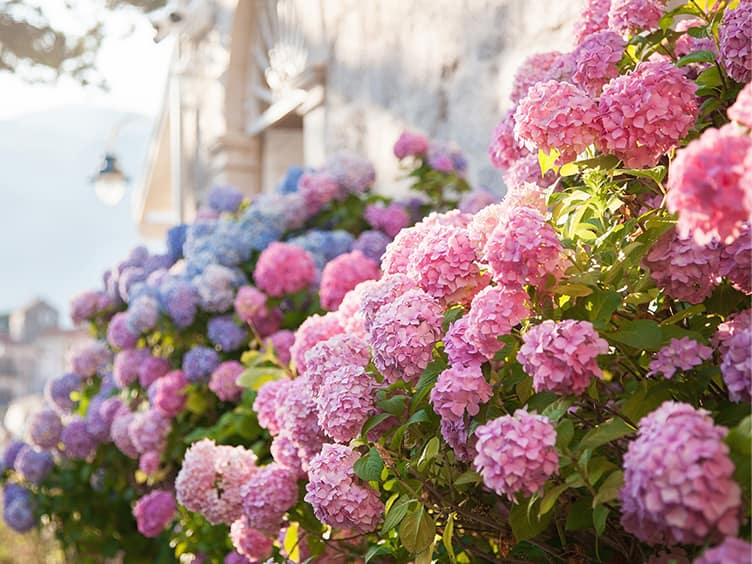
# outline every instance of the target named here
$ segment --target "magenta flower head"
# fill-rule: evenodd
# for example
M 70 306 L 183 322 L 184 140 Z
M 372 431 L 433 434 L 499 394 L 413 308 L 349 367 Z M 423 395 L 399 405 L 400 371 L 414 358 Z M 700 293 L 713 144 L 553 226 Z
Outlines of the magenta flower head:
M 736 289 L 748 295 L 752 295 L 752 229 L 749 223 L 744 223 L 741 228 L 739 237 L 730 244 L 721 246 L 720 267 L 719 273 L 728 279 Z M 752 164 L 752 158 L 748 157 L 750 164 Z M 752 171 L 750 171 L 750 180 L 752 180 Z M 752 150 L 748 153 L 752 157 Z
M 359 454 L 347 446 L 328 444 L 323 446 L 321 452 L 311 460 L 305 500 L 312 505 L 316 516 L 320 521 L 335 528 L 352 530 L 361 533 L 374 531 L 383 518 L 384 506 L 376 492 L 366 485 L 362 485 L 355 475 L 353 469 L 354 462 L 359 458 Z
M 309 215 L 313 215 L 326 205 L 339 196 L 340 190 L 336 179 L 327 172 L 321 171 L 319 172 L 307 172 L 302 175 L 298 182 L 298 190 L 304 199 Z
M 403 159 L 409 156 L 417 157 L 424 156 L 427 152 L 429 143 L 427 138 L 419 133 L 404 131 L 395 143 L 393 150 L 395 156 L 399 159 Z
M 175 486 L 178 502 L 191 511 L 199 512 L 212 524 L 230 524 L 241 516 L 242 509 L 243 487 L 257 470 L 256 457 L 253 451 L 238 447 L 219 445 L 208 439 L 203 439 L 190 446 L 185 455 L 181 469 L 175 481 Z
M 327 264 L 322 271 L 320 287 L 320 300 L 323 308 L 332 311 L 337 309 L 345 295 L 363 281 L 379 279 L 381 273 L 378 263 L 366 257 L 362 252 L 356 250 L 338 256 Z
M 295 293 L 308 288 L 316 279 L 316 265 L 310 253 L 300 247 L 287 243 L 273 242 L 260 254 L 254 273 L 254 279 L 259 289 L 274 297 L 280 297 L 289 293 Z
M 49 408 L 44 408 L 34 413 L 29 423 L 29 434 L 31 442 L 41 448 L 46 449 L 51 449 L 57 446 L 63 429 L 63 425 L 59 416 L 55 411 Z
M 733 125 L 727 125 L 718 129 L 709 128 L 699 137 L 677 152 L 677 157 L 670 163 L 666 207 L 679 215 L 677 229 L 682 236 L 692 236 L 698 244 L 706 244 L 717 238 L 727 245 L 741 234 L 744 224 L 752 214 L 752 198 L 752 184 L 745 185 L 743 178 L 745 166 L 740 166 L 752 149 L 752 138 Z
M 626 37 L 640 32 L 646 30 L 651 30 L 657 28 L 660 20 L 664 12 L 664 6 L 667 0 L 611 0 L 609 16 L 609 27 Z
M 504 347 L 498 337 L 509 334 L 514 327 L 530 316 L 529 296 L 521 287 L 488 286 L 476 295 L 471 304 L 469 313 L 466 317 L 466 327 L 462 340 L 466 342 L 472 350 L 476 350 L 488 360 L 492 359 L 495 354 Z
M 238 289 L 234 302 L 235 311 L 239 318 L 253 327 L 256 333 L 263 338 L 268 336 L 275 332 L 279 329 L 282 315 L 278 309 L 268 309 L 266 305 L 267 296 L 256 288 L 252 286 L 243 286 Z
M 236 384 L 237 377 L 244 371 L 244 366 L 236 361 L 227 361 L 219 365 L 212 373 L 209 384 L 209 388 L 221 401 L 237 402 L 240 398 L 242 392 L 242 388 Z
M 721 253 L 718 245 L 712 242 L 706 245 L 697 244 L 690 236 L 680 236 L 673 228 L 657 242 L 643 260 L 643 264 L 650 269 L 651 277 L 666 294 L 673 298 L 695 304 L 700 303 L 710 296 L 718 281 Z
M 323 316 L 315 314 L 305 320 L 296 331 L 295 337 L 295 341 L 290 350 L 293 361 L 299 372 L 303 374 L 306 370 L 305 354 L 317 343 L 328 339 L 333 336 L 344 332 L 336 313 L 329 313 Z
M 263 533 L 271 535 L 278 533 L 285 513 L 298 501 L 298 489 L 296 476 L 288 469 L 278 464 L 272 463 L 257 470 L 243 486 L 243 513 L 249 526 Z
M 689 370 L 700 365 L 706 360 L 712 357 L 713 352 L 711 348 L 703 345 L 688 337 L 683 337 L 679 339 L 674 338 L 665 346 L 658 351 L 650 364 L 650 372 L 646 375 L 653 376 L 661 373 L 666 379 L 671 379 L 677 370 L 682 371 Z
M 158 536 L 162 531 L 166 529 L 175 517 L 176 509 L 176 505 L 174 497 L 170 492 L 163 490 L 153 490 L 153 491 L 139 499 L 133 509 L 133 514 L 136 519 L 139 532 L 146 537 L 152 538 Z
M 135 347 L 138 341 L 139 336 L 131 331 L 129 327 L 127 312 L 121 312 L 114 315 L 109 324 L 107 331 L 107 340 L 112 347 L 118 349 L 130 349 Z
M 742 83 L 752 80 L 752 4 L 742 0 L 736 8 L 725 12 L 719 30 L 721 63 L 728 75 L 736 81 Z
M 720 544 L 712 548 L 707 549 L 701 556 L 693 561 L 693 564 L 748 564 L 752 550 L 752 544 L 742 539 L 734 537 L 728 537 Z
M 624 484 L 619 494 L 622 506 L 621 524 L 628 533 L 649 544 L 701 544 L 707 541 L 716 542 L 726 536 L 736 535 L 740 524 L 741 490 L 733 478 L 734 466 L 729 457 L 729 448 L 723 441 L 727 430 L 714 424 L 706 411 L 696 409 L 688 404 L 667 401 L 659 408 L 640 420 L 637 439 L 631 442 L 624 457 Z
M 555 445 L 556 441 L 556 432 L 550 421 L 545 416 L 529 413 L 523 409 L 518 409 L 513 416 L 505 415 L 480 426 L 475 430 L 477 455 L 474 460 L 474 467 L 481 474 L 484 484 L 499 495 L 505 495 L 511 501 L 515 502 L 518 493 L 528 496 L 541 490 L 548 479 L 559 471 L 559 461 Z
M 411 221 L 410 215 L 403 205 L 396 203 L 391 203 L 386 205 L 380 203 L 369 204 L 365 207 L 364 214 L 364 219 L 374 228 L 382 231 L 392 238 L 396 236 L 399 231 L 409 225 Z
M 599 137 L 601 133 L 600 118 L 597 104 L 585 91 L 574 85 L 567 83 L 551 80 L 534 85 L 520 102 L 514 114 L 516 136 L 531 151 L 543 150 L 548 153 L 553 149 L 560 150 L 563 160 L 572 160 Z
M 368 331 L 372 326 L 375 318 L 380 309 L 387 304 L 391 303 L 399 296 L 409 290 L 417 288 L 416 283 L 404 274 L 387 275 L 377 281 L 371 281 L 359 284 L 361 289 L 360 301 L 358 311 L 362 318 L 364 330 Z M 343 325 L 349 323 L 347 319 L 341 319 Z
M 495 281 L 508 286 L 516 286 L 529 284 L 544 288 L 550 285 L 549 277 L 558 280 L 562 278 L 566 267 L 562 244 L 553 228 L 540 213 L 529 208 L 516 208 L 513 213 L 502 217 L 489 237 L 485 249 L 485 257 Z
M 271 555 L 274 543 L 272 539 L 252 528 L 244 516 L 232 523 L 230 529 L 230 537 L 237 554 L 246 559 L 245 562 L 255 563 L 264 561 Z
M 318 424 L 316 403 L 311 393 L 307 377 L 303 376 L 292 380 L 286 391 L 286 395 L 281 398 L 282 402 L 276 413 L 281 432 L 285 432 L 297 447 L 302 468 L 307 471 L 309 462 L 320 450 L 326 438 Z
M 441 305 L 429 295 L 419 289 L 412 289 L 399 296 L 395 301 L 380 308 L 370 330 L 371 344 L 373 348 L 373 361 L 388 382 L 393 383 L 399 380 L 414 383 L 431 361 L 433 348 L 437 341 L 441 338 L 443 313 Z
M 452 367 L 479 365 L 485 362 L 486 358 L 472 345 L 467 337 L 468 321 L 468 316 L 465 316 L 452 323 L 443 339 L 444 349 L 448 357 L 449 363 Z
M 142 388 L 147 389 L 151 386 L 153 382 L 160 378 L 170 371 L 171 366 L 168 360 L 164 358 L 149 355 L 148 357 L 144 358 L 138 370 L 138 374 L 139 382 Z
M 182 370 L 176 370 L 170 372 L 152 384 L 148 391 L 151 404 L 159 411 L 167 417 L 173 417 L 179 414 L 184 408 L 187 400 L 185 392 L 188 382 Z
M 533 386 L 536 392 L 549 391 L 561 394 L 570 394 L 581 395 L 588 387 L 593 377 L 602 378 L 602 372 L 597 363 L 597 356 L 608 352 L 608 343 L 601 338 L 591 323 L 587 321 L 564 320 L 558 323 L 549 319 L 529 329 L 523 337 L 523 343 L 516 357 L 525 370 L 533 379 Z
M 477 442 L 477 438 L 474 433 L 469 436 L 467 423 L 462 419 L 452 419 L 442 418 L 440 428 L 442 436 L 447 444 L 453 451 L 456 458 L 462 462 L 471 463 L 478 453 L 475 447 Z
M 463 420 L 466 412 L 470 417 L 478 414 L 481 405 L 489 401 L 493 394 L 493 390 L 484 377 L 479 365 L 466 366 L 452 367 L 445 370 L 440 374 L 434 387 L 431 391 L 430 398 L 435 412 L 445 419 L 452 421 Z
M 636 168 L 655 166 L 665 153 L 678 145 L 694 124 L 698 113 L 698 103 L 695 93 L 696 85 L 685 76 L 684 71 L 665 60 L 651 60 L 640 64 L 633 73 L 616 77 L 604 86 L 599 102 L 603 132 L 598 144 L 601 151 L 614 155 L 623 160 L 627 167 Z

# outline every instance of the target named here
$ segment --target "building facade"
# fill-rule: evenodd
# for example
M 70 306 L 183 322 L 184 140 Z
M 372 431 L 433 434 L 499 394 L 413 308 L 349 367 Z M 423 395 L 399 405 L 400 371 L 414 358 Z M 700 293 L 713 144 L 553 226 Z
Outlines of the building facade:
M 391 195 L 402 190 L 391 148 L 401 130 L 414 128 L 434 138 L 455 141 L 468 156 L 471 183 L 502 191 L 502 178 L 487 159 L 487 146 L 494 127 L 507 107 L 513 75 L 529 53 L 551 50 L 569 51 L 572 47 L 571 27 L 584 1 L 552 2 L 545 0 L 187 0 L 169 7 L 177 23 L 171 33 L 176 47 L 160 122 L 153 136 L 144 181 L 137 196 L 135 216 L 143 236 L 160 236 L 169 225 L 191 217 L 206 188 L 216 184 L 232 184 L 248 195 L 272 189 L 290 164 L 320 165 L 328 154 L 340 149 L 355 150 L 373 161 L 377 170 L 377 189 Z

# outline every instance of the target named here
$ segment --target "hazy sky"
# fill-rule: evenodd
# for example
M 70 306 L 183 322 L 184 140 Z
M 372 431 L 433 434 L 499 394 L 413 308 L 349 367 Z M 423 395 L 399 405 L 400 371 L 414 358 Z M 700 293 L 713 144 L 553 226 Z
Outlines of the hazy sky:
M 155 46 L 152 40 L 152 28 L 143 16 L 127 12 L 108 17 L 108 33 L 98 60 L 98 67 L 110 86 L 109 92 L 79 86 L 73 80 L 64 78 L 54 85 L 27 84 L 11 74 L 0 73 L 0 197 L 0 312 L 9 310 L 39 296 L 49 300 L 67 314 L 66 304 L 72 294 L 98 284 L 101 272 L 122 257 L 139 239 L 131 217 L 129 197 L 140 178 L 153 121 L 160 108 L 171 49 L 169 41 Z M 124 120 L 128 116 L 118 134 L 113 147 L 126 173 L 132 180 L 127 197 L 115 208 L 106 207 L 95 198 L 90 179 L 97 169 L 108 138 L 116 125 Z M 76 23 L 60 16 L 59 23 L 75 28 Z M 45 6 L 60 6 L 63 0 L 45 0 Z M 132 24 L 136 27 L 130 35 L 124 33 Z

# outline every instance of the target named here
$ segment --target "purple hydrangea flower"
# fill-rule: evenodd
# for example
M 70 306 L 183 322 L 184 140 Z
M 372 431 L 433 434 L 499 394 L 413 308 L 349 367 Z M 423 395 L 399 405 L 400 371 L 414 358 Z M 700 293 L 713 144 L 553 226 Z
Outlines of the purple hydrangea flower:
M 67 457 L 73 459 L 86 459 L 93 453 L 97 445 L 96 439 L 88 432 L 86 421 L 79 417 L 75 417 L 65 425 L 61 434 L 61 441 L 63 445 L 64 452 Z
M 195 318 L 199 302 L 199 296 L 197 290 L 191 282 L 181 279 L 168 277 L 164 280 L 160 290 L 160 294 L 163 305 L 167 313 L 178 328 L 186 328 L 192 324 Z
M 77 374 L 71 373 L 67 373 L 59 377 L 49 380 L 45 388 L 45 395 L 52 406 L 60 412 L 68 412 L 75 406 L 75 402 L 71 398 L 71 393 L 80 389 L 81 385 L 81 379 Z
M 35 513 L 36 511 L 36 503 L 31 491 L 22 486 L 15 484 L 7 484 L 4 489 L 4 511 L 3 516 L 4 520 L 8 526 L 17 532 L 22 533 L 26 532 L 35 526 L 37 521 Z
M 378 263 L 386 248 L 391 241 L 389 237 L 380 231 L 372 230 L 366 230 L 356 240 L 353 245 L 353 250 L 359 251 L 368 258 Z
M 107 339 L 111 346 L 115 348 L 124 349 L 134 348 L 138 340 L 138 335 L 132 332 L 129 327 L 128 320 L 128 314 L 125 312 L 119 312 L 110 321 L 107 332 Z
M 234 213 L 243 201 L 243 196 L 241 192 L 235 188 L 230 186 L 218 186 L 211 189 L 207 196 L 206 203 L 212 209 L 218 212 L 227 212 Z
M 32 443 L 44 449 L 51 449 L 57 446 L 63 429 L 63 425 L 59 416 L 55 411 L 49 408 L 44 408 L 33 415 L 29 424 L 29 434 Z
M 238 349 L 248 343 L 248 335 L 245 329 L 234 323 L 233 315 L 229 314 L 210 319 L 207 326 L 207 335 L 210 341 L 217 345 L 224 351 L 233 351 Z
M 133 510 L 133 514 L 136 519 L 139 532 L 146 537 L 152 538 L 157 536 L 168 526 L 175 516 L 176 510 L 176 506 L 175 499 L 172 493 L 164 490 L 154 490 L 138 500 Z
M 142 295 L 135 299 L 129 304 L 128 312 L 128 325 L 130 330 L 135 334 L 141 334 L 153 329 L 157 322 L 159 314 L 159 304 L 156 299 L 148 295 Z
M 219 354 L 212 348 L 204 346 L 195 346 L 185 354 L 182 365 L 182 369 L 188 381 L 193 382 L 197 382 L 208 381 L 212 372 L 216 369 L 220 362 Z
M 19 453 L 26 445 L 23 441 L 17 440 L 12 440 L 6 447 L 0 460 L 0 471 L 14 467 L 15 461 Z
M 37 485 L 41 484 L 53 469 L 54 463 L 53 457 L 50 452 L 36 449 L 30 446 L 25 446 L 18 454 L 14 466 L 16 471 L 28 482 Z

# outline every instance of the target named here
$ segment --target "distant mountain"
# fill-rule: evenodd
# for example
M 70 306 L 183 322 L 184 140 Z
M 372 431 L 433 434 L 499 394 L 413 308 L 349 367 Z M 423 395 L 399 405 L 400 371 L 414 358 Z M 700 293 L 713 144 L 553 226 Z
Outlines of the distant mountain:
M 101 273 L 140 242 L 131 215 L 131 192 L 143 169 L 153 120 L 145 115 L 123 113 L 103 108 L 70 106 L 27 115 L 0 123 L 0 287 L 0 311 L 13 309 L 37 296 L 43 296 L 60 309 L 62 318 L 67 318 L 67 304 L 71 295 L 99 284 Z M 124 171 L 132 180 L 124 199 L 115 207 L 107 207 L 96 199 L 91 179 L 97 171 L 111 133 L 116 124 L 122 124 L 112 146 Z

